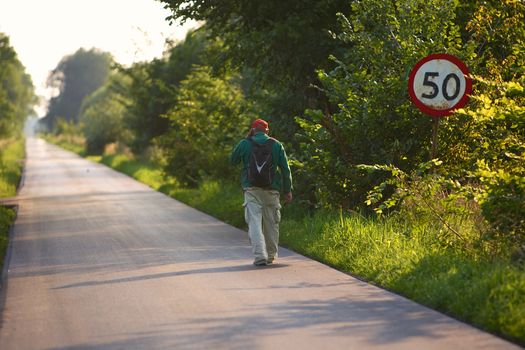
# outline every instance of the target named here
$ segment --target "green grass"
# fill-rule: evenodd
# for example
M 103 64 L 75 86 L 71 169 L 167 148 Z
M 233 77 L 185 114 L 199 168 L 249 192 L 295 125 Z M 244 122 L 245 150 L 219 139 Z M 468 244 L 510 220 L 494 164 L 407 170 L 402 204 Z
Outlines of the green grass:
M 15 195 L 20 178 L 22 174 L 23 160 L 25 152 L 24 139 L 12 140 L 0 140 L 0 198 L 5 197 L 11 197 Z
M 239 185 L 235 184 L 218 182 L 211 180 L 201 183 L 199 187 L 195 189 L 174 188 L 167 192 L 167 194 L 191 206 L 211 215 L 221 219 L 223 221 L 240 228 L 245 229 L 246 225 L 242 208 L 243 200 L 243 196 Z
M 163 188 L 167 188 L 178 185 L 175 179 L 164 176 L 163 172 L 157 167 L 150 163 L 144 162 L 122 155 L 103 155 L 105 156 L 93 157 L 94 156 L 88 157 L 88 159 L 99 162 L 128 175 L 141 182 L 146 184 L 156 190 L 160 190 Z
M 38 135 L 43 138 L 47 141 L 67 150 L 71 151 L 78 154 L 83 157 L 87 155 L 85 148 L 85 140 L 82 136 L 78 135 L 74 135 L 62 134 L 59 135 L 47 134 Z
M 17 187 L 21 178 L 23 165 L 22 161 L 25 155 L 24 138 L 4 140 L 0 139 L 0 198 L 11 197 L 16 195 Z M 13 222 L 15 215 L 15 210 L 0 206 L 0 271 L 2 271 L 4 259 L 8 244 L 8 234 L 9 228 Z
M 443 230 L 443 226 L 431 221 L 428 217 L 392 216 L 381 219 L 364 217 L 355 212 L 321 211 L 310 213 L 296 203 L 283 208 L 283 219 L 281 223 L 281 244 L 295 251 L 416 301 L 466 322 L 519 343 L 525 345 L 525 272 L 523 266 L 513 265 L 506 257 L 488 257 L 476 244 L 477 236 L 468 237 L 468 248 Z M 242 207 L 242 195 L 239 185 L 211 180 L 204 181 L 195 189 L 181 188 L 174 178 L 166 178 L 157 167 L 122 156 L 105 156 L 92 159 L 102 162 L 200 210 L 238 227 L 246 228 Z M 467 232 L 474 223 L 462 218 L 462 232 Z
M 9 229 L 13 222 L 15 215 L 15 210 L 11 209 L 0 206 L 0 273 L 2 272 L 4 260 L 8 245 L 8 238 Z
M 202 211 L 219 217 L 224 221 L 230 224 L 240 227 L 245 227 L 244 216 L 238 213 L 242 205 L 242 194 L 238 185 L 230 184 L 225 184 L 214 181 L 208 181 L 204 182 L 197 188 L 182 188 L 175 178 L 167 176 L 157 167 L 151 163 L 147 163 L 122 155 L 105 155 L 96 157 L 86 157 L 91 160 L 99 162 L 128 175 L 132 177 L 154 189 L 164 193 L 185 203 Z

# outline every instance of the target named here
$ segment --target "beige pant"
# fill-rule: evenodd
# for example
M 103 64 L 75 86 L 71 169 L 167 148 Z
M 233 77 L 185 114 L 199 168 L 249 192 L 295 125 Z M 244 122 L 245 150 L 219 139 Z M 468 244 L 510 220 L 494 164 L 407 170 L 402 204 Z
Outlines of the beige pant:
M 245 220 L 249 227 L 249 236 L 252 246 L 252 250 L 255 258 L 255 262 L 266 260 L 271 262 L 276 257 L 278 252 L 279 230 L 279 223 L 281 218 L 279 196 L 279 192 L 274 190 L 269 190 L 253 187 L 245 190 L 244 195 Z

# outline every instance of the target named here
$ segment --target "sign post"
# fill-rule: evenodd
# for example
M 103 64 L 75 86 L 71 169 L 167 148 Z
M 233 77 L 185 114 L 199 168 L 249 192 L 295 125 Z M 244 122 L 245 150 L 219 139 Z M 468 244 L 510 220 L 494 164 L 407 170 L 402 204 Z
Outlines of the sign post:
M 448 54 L 432 54 L 418 61 L 410 73 L 408 85 L 409 94 L 413 102 L 422 112 L 431 116 L 434 118 L 432 138 L 431 159 L 435 158 L 437 154 L 439 119 L 452 114 L 454 110 L 461 108 L 468 102 L 468 98 L 472 91 L 472 81 L 468 75 L 469 73 L 467 66 L 460 60 L 456 57 Z

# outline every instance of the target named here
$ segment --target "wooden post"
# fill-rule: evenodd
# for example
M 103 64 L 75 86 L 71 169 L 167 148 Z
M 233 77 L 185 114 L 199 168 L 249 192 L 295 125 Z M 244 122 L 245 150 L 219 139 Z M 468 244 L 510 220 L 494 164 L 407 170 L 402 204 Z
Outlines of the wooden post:
M 438 131 L 439 127 L 440 119 L 439 117 L 433 117 L 433 128 L 431 144 L 430 160 L 431 160 L 437 157 L 438 147 Z

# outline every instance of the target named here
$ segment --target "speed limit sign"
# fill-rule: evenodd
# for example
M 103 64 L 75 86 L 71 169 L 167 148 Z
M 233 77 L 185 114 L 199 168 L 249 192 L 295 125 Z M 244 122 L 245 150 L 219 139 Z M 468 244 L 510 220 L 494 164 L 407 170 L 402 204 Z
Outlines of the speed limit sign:
M 418 62 L 411 71 L 409 78 L 408 88 L 411 98 L 414 103 L 422 112 L 435 117 L 440 117 L 450 115 L 454 110 L 462 107 L 467 103 L 469 96 L 472 91 L 472 82 L 468 75 L 468 69 L 464 63 L 456 57 L 448 54 L 431 54 Z

